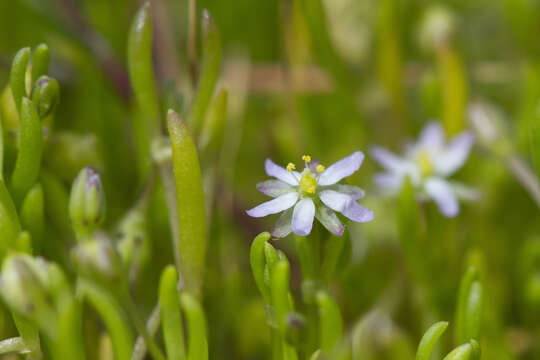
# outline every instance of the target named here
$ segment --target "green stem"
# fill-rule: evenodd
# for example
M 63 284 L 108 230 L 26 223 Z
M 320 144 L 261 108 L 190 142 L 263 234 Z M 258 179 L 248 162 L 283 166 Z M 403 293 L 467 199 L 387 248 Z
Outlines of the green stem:
M 145 325 L 141 319 L 135 303 L 134 302 L 132 296 L 128 293 L 125 297 L 125 307 L 137 330 L 144 340 L 148 349 L 152 356 L 156 360 L 165 360 L 165 356 L 154 340 L 149 334 Z
M 156 333 L 159 327 L 160 323 L 160 316 L 161 312 L 160 309 L 160 305 L 158 302 L 155 306 L 147 322 L 146 327 L 149 335 L 153 337 Z M 146 342 L 144 340 L 142 336 L 139 336 L 136 341 L 134 348 L 133 354 L 130 360 L 142 360 L 145 358 L 147 350 Z
M 116 360 L 130 360 L 133 348 L 133 335 L 128 325 L 126 317 L 117 301 L 101 288 L 83 279 L 79 279 L 79 290 L 96 310 L 104 322 L 112 341 Z

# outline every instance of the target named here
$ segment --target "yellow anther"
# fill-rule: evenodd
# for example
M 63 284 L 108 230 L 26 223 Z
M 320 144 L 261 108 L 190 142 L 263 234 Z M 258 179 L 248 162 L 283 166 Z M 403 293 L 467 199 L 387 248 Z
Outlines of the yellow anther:
M 325 171 L 325 167 L 321 164 L 320 164 L 316 166 L 316 171 L 319 173 L 321 173 Z
M 310 163 L 311 161 L 311 156 L 309 155 L 303 155 L 302 157 L 302 161 L 303 159 L 306 163 Z
M 287 171 L 291 172 L 296 169 L 296 167 L 294 163 L 288 163 L 287 168 L 286 166 Z

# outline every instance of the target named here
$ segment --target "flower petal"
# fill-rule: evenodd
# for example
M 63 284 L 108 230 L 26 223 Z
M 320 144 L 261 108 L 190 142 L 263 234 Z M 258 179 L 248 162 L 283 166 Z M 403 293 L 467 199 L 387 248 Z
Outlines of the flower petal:
M 459 204 L 456 196 L 450 184 L 442 179 L 436 178 L 430 178 L 425 181 L 424 188 L 427 194 L 434 200 L 442 214 L 447 217 L 453 217 L 457 215 L 459 211 Z
M 419 135 L 419 139 L 416 145 L 417 148 L 425 148 L 436 149 L 442 147 L 444 143 L 444 132 L 439 122 L 429 122 L 423 129 Z
M 298 185 L 298 179 L 291 173 L 284 168 L 279 166 L 269 159 L 266 159 L 265 164 L 265 170 L 268 175 L 274 177 L 291 185 Z
M 393 173 L 378 173 L 374 175 L 374 181 L 379 187 L 391 190 L 397 190 L 402 186 L 403 176 Z
M 286 210 L 290 208 L 297 202 L 298 198 L 298 193 L 292 192 L 280 196 L 272 200 L 263 203 L 245 212 L 250 216 L 255 217 L 263 217 L 272 214 L 278 213 L 282 211 Z
M 337 236 L 342 236 L 344 230 L 344 226 L 339 219 L 335 212 L 326 206 L 322 204 L 316 208 L 315 216 L 324 227 L 333 234 Z
M 447 176 L 453 173 L 461 167 L 465 163 L 474 142 L 474 135 L 470 132 L 464 132 L 453 139 L 446 147 L 442 153 L 434 161 L 434 166 L 437 174 Z
M 383 167 L 389 171 L 396 173 L 401 173 L 405 172 L 408 166 L 408 161 L 379 146 L 373 146 L 370 150 L 371 156 Z
M 290 234 L 292 230 L 292 226 L 291 224 L 292 218 L 293 208 L 290 208 L 282 213 L 279 218 L 271 232 L 271 236 L 275 238 L 283 238 Z
M 327 168 L 321 175 L 318 182 L 319 185 L 324 186 L 332 185 L 344 178 L 351 175 L 359 169 L 361 165 L 364 158 L 364 154 L 360 151 L 358 151 L 338 161 Z
M 362 189 L 358 187 L 353 185 L 339 184 L 335 184 L 330 187 L 330 189 L 349 195 L 354 200 L 359 200 L 365 196 L 365 191 Z
M 292 231 L 296 234 L 301 236 L 305 236 L 310 233 L 312 228 L 315 211 L 315 206 L 313 202 L 310 198 L 306 198 L 299 201 L 294 208 L 292 219 Z
M 348 195 L 332 190 L 324 190 L 319 195 L 320 200 L 331 209 L 340 212 L 345 216 L 354 221 L 359 222 L 364 222 L 371 221 L 374 217 L 373 212 L 360 205 Z
M 356 222 L 365 223 L 363 222 L 368 222 L 374 219 L 374 215 L 372 211 L 360 205 L 356 201 L 352 201 L 342 212 L 343 215 L 352 220 Z
M 256 186 L 259 191 L 264 194 L 271 197 L 277 197 L 286 193 L 296 191 L 292 186 L 280 180 L 266 180 L 266 181 L 258 183 Z

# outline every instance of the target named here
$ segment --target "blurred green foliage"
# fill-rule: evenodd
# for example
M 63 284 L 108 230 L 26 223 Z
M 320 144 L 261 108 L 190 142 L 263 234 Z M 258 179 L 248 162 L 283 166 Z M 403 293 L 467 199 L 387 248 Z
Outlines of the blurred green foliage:
M 3 136 L 0 188 L 0 232 L 14 242 L 0 247 L 3 256 L 9 249 L 27 252 L 26 235 L 34 240 L 34 253 L 61 265 L 69 282 L 77 276 L 68 252 L 76 245 L 67 214 L 69 188 L 80 169 L 88 165 L 99 171 L 107 201 L 104 229 L 114 233 L 135 304 L 121 305 L 93 284 L 82 281 L 79 291 L 89 297 L 84 305 L 84 346 L 89 358 L 128 358 L 138 324 L 124 325 L 122 307 L 136 306 L 141 320 L 149 318 L 159 296 L 171 313 L 169 329 L 182 328 L 181 315 L 170 308 L 180 303 L 190 335 L 176 350 L 168 334 L 154 331 L 157 345 L 172 353 L 187 354 L 188 359 L 203 359 L 206 354 L 188 350 L 206 348 L 210 359 L 270 359 L 273 347 L 285 346 L 286 358 L 296 358 L 287 336 L 301 339 L 300 357 L 313 354 L 313 336 L 322 342 L 324 352 L 341 359 L 340 332 L 351 344 L 353 359 L 411 359 L 424 332 L 435 322 L 449 320 L 449 331 L 432 347 L 445 328 L 439 325 L 425 342 L 436 358 L 459 359 L 476 359 L 479 341 L 484 359 L 540 359 L 540 195 L 538 182 L 540 151 L 540 46 L 536 35 L 540 29 L 540 2 L 529 0 L 457 0 L 442 2 L 419 0 L 336 0 L 194 1 L 199 30 L 203 9 L 209 9 L 219 33 L 220 59 L 208 62 L 205 56 L 215 50 L 201 44 L 213 34 L 189 31 L 189 0 L 151 0 L 152 30 L 139 48 L 127 50 L 131 24 L 141 4 L 130 0 L 0 0 L 0 113 Z M 377 166 L 368 157 L 350 182 L 366 189 L 365 204 L 376 213 L 374 222 L 348 225 L 343 239 L 328 236 L 318 224 L 309 238 L 322 266 L 315 300 L 302 302 L 312 285 L 302 258 L 301 241 L 291 236 L 278 242 L 257 238 L 251 258 L 255 281 L 250 270 L 250 243 L 256 235 L 270 228 L 275 219 L 251 219 L 243 212 L 262 200 L 254 184 L 264 179 L 263 162 L 268 156 L 283 165 L 307 153 L 327 164 L 376 143 L 397 151 L 432 117 L 442 120 L 449 135 L 470 127 L 476 130 L 477 146 L 457 177 L 482 192 L 479 201 L 464 204 L 457 219 L 442 218 L 432 203 L 417 203 L 407 187 L 398 198 L 383 198 L 371 180 Z M 178 176 L 196 178 L 186 189 L 207 221 L 191 223 L 189 209 L 176 209 L 188 228 L 193 225 L 201 239 L 207 234 L 205 275 L 200 304 L 188 293 L 175 296 L 173 287 L 177 274 L 165 266 L 179 261 L 171 240 L 189 237 L 168 226 L 175 199 L 163 177 L 173 172 Z M 183 164 L 165 151 L 151 143 L 152 137 L 167 135 L 166 110 L 172 108 L 189 122 L 199 149 L 198 159 L 192 143 Z M 32 102 L 21 95 L 42 75 L 49 75 L 60 87 L 61 97 L 49 101 L 55 115 L 30 109 Z M 40 63 L 50 62 L 48 72 L 39 64 L 32 69 L 31 81 L 20 80 L 14 101 L 7 89 L 13 58 L 20 49 L 29 46 Z M 2 339 L 23 334 L 25 327 L 2 303 L 0 333 Z M 306 334 L 286 323 L 294 310 L 321 324 L 320 333 Z M 154 73 L 141 84 L 130 83 L 129 58 L 154 65 Z M 43 144 L 32 140 L 38 116 L 43 123 Z M 51 59 L 39 58 L 37 45 L 47 43 Z M 150 92 L 148 103 L 133 95 L 138 86 Z M 199 159 L 205 200 L 197 187 L 200 178 L 189 169 L 198 168 Z M 69 309 L 57 316 L 70 317 L 78 304 L 68 296 Z M 108 353 L 103 328 L 117 346 Z M 275 303 L 277 320 L 268 315 L 268 304 Z M 33 162 L 25 165 L 25 154 L 32 153 Z M 199 74 L 210 89 L 200 89 Z

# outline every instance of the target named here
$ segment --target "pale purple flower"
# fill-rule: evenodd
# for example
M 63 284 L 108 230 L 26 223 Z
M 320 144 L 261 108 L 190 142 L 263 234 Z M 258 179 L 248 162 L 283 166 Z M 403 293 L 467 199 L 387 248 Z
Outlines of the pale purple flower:
M 265 170 L 268 175 L 275 178 L 257 184 L 257 189 L 264 194 L 274 198 L 247 211 L 247 214 L 253 217 L 263 217 L 271 214 L 282 213 L 272 231 L 272 237 L 283 238 L 292 232 L 298 235 L 305 236 L 311 232 L 314 218 L 318 219 L 323 226 L 336 236 L 341 236 L 344 231 L 344 226 L 336 214 L 337 211 L 355 222 L 368 222 L 374 218 L 373 212 L 357 203 L 364 195 L 364 191 L 356 186 L 339 184 L 339 181 L 351 175 L 359 169 L 364 158 L 364 154 L 358 151 L 342 159 L 325 169 L 317 160 L 313 160 L 308 156 L 302 156 L 306 166 L 301 173 L 294 170 L 295 166 L 291 163 L 285 168 L 279 166 L 269 159 L 265 160 Z
M 478 197 L 476 191 L 462 184 L 446 179 L 464 165 L 474 142 L 474 136 L 469 132 L 464 132 L 456 136 L 448 142 L 445 142 L 443 130 L 439 123 L 431 122 L 426 125 L 415 144 L 407 144 L 403 158 L 398 156 L 381 147 L 371 147 L 371 156 L 387 171 L 375 175 L 374 179 L 377 185 L 391 193 L 397 193 L 400 189 L 405 178 L 409 177 L 412 184 L 418 191 L 420 198 L 432 199 L 437 205 L 441 213 L 447 217 L 455 217 L 459 212 L 459 205 L 458 198 L 471 199 Z

